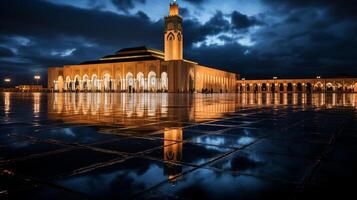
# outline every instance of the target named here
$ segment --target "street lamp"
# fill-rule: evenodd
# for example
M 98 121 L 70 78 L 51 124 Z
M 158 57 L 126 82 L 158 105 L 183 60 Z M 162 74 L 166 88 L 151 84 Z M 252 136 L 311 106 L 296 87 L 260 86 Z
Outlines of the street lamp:
M 36 81 L 36 82 L 38 86 L 38 81 L 42 78 L 38 75 L 35 75 L 34 78 Z
M 277 77 L 273 77 L 273 80 L 277 80 L 279 78 Z
M 315 78 L 320 79 L 321 79 L 321 76 L 318 76 Z
M 4 79 L 5 85 L 5 87 L 8 88 L 10 86 L 11 80 L 10 78 L 6 78 Z

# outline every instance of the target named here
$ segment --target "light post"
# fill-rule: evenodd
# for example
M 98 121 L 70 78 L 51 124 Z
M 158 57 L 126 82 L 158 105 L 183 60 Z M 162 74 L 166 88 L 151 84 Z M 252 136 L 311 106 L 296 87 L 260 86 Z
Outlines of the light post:
M 39 75 L 35 75 L 34 78 L 36 80 L 37 86 L 38 84 L 38 83 L 41 78 Z
M 10 86 L 11 80 L 10 78 L 6 78 L 4 79 L 5 87 L 6 88 L 8 88 Z

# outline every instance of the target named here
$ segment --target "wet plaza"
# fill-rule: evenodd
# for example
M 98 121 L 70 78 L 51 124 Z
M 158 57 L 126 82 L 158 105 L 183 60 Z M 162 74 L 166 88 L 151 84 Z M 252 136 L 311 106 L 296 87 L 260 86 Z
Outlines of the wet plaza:
M 272 94 L 268 93 L 246 94 L 122 94 L 118 93 L 98 94 L 85 93 L 73 94 L 18 93 L 0 93 L 0 199 L 297 199 L 346 197 L 354 193 L 354 181 L 356 177 L 357 143 L 357 94 L 300 94 L 290 93 Z

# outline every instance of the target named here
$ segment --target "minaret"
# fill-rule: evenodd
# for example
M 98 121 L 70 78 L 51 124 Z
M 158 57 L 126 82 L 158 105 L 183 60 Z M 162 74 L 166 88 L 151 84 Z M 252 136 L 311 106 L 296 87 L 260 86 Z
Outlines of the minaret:
M 183 45 L 182 22 L 183 20 L 181 16 L 179 16 L 179 7 L 175 0 L 173 3 L 170 3 L 170 12 L 169 16 L 165 17 L 165 33 L 164 42 L 165 46 L 164 50 L 165 56 L 165 61 L 176 60 L 182 60 L 183 58 Z

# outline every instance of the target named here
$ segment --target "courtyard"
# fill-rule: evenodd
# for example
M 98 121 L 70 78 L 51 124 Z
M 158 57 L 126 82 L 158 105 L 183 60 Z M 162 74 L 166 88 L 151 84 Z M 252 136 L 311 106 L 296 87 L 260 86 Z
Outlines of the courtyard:
M 209 94 L 163 94 L 145 93 L 139 94 L 103 93 L 1 93 L 0 101 L 0 198 L 11 199 L 275 199 L 344 198 L 353 193 L 353 182 L 356 178 L 357 142 L 357 94 L 327 93 L 307 94 L 303 93 Z

